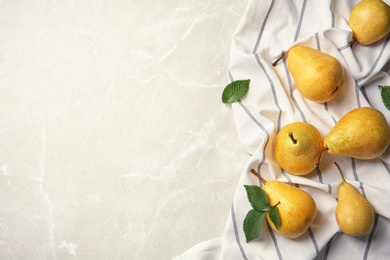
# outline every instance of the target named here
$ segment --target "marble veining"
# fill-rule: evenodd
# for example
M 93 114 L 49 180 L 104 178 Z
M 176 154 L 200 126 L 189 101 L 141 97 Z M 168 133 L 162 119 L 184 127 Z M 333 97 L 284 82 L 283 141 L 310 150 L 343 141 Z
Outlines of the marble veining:
M 239 142 L 230 107 L 222 104 L 220 99 L 223 88 L 229 81 L 228 66 L 231 38 L 245 8 L 247 2 L 226 0 L 220 1 L 171 0 L 167 1 L 52 1 L 39 0 L 35 1 L 0 1 L 0 161 L 0 259 L 171 259 L 198 243 L 223 235 L 237 181 L 248 158 Z

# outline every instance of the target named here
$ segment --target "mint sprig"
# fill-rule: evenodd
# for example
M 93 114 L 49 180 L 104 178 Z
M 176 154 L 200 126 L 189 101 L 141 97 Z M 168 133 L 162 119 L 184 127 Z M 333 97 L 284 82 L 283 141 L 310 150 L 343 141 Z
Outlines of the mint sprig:
M 253 208 L 257 211 L 261 212 L 265 212 L 271 209 L 270 208 L 270 207 L 266 193 L 258 186 L 254 186 L 244 185 L 244 186 L 246 190 L 248 199 Z
M 248 185 L 244 185 L 246 190 L 248 199 L 253 208 L 247 214 L 244 220 L 243 224 L 243 228 L 247 242 L 256 239 L 260 234 L 261 228 L 261 224 L 265 216 L 268 212 L 270 219 L 277 229 L 280 225 L 279 211 L 277 207 L 278 204 L 271 206 L 269 203 L 268 198 L 266 194 L 263 189 L 258 186 Z
M 271 220 L 277 229 L 281 226 L 280 225 L 279 210 L 277 206 L 277 205 L 273 206 L 272 206 L 268 213 Z
M 390 86 L 382 86 L 380 85 L 378 86 L 381 91 L 381 95 L 382 101 L 385 106 L 389 111 L 390 109 Z
M 251 209 L 247 214 L 245 218 L 243 223 L 244 231 L 246 238 L 246 242 L 248 242 L 255 239 L 260 235 L 261 225 L 262 222 L 265 215 L 265 212 L 260 212 L 254 209 Z
M 232 82 L 225 87 L 222 94 L 222 102 L 226 104 L 230 104 L 239 100 L 245 96 L 247 94 L 249 87 L 250 80 L 249 79 L 247 80 L 237 80 Z

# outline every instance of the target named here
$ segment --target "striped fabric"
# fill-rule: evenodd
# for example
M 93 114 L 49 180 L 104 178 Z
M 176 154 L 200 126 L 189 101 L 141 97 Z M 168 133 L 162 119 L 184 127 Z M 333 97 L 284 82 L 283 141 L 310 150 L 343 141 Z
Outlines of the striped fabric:
M 390 36 L 368 47 L 356 45 L 350 48 L 351 31 L 347 23 L 349 13 L 358 0 L 333 1 L 329 0 L 316 1 L 312 0 L 249 0 L 246 10 L 233 37 L 229 68 L 230 80 L 251 79 L 250 89 L 246 97 L 232 106 L 239 137 L 249 156 L 248 162 L 239 180 L 223 237 L 202 243 L 181 255 L 178 259 L 355 259 L 387 259 L 390 254 L 390 156 L 388 151 L 381 158 L 365 161 L 344 157 L 324 155 L 319 168 L 310 174 L 302 177 L 290 175 L 280 169 L 273 157 L 273 146 L 276 134 L 287 123 L 298 121 L 308 122 L 316 126 L 324 137 L 327 133 L 344 114 L 356 107 L 371 106 L 381 110 L 390 123 L 390 112 L 383 106 L 378 85 L 390 85 L 389 67 L 390 49 Z M 250 168 L 256 169 L 267 181 L 275 179 L 292 184 L 310 193 L 316 202 L 318 209 L 317 217 L 307 232 L 298 239 L 286 239 L 275 233 L 264 220 L 260 237 L 248 243 L 246 242 L 242 224 L 246 214 L 251 208 L 246 196 L 244 185 L 261 185 L 258 179 L 249 173 Z M 346 72 L 346 81 L 342 91 L 335 99 L 325 104 L 314 103 L 303 98 L 298 92 L 288 71 L 286 59 L 281 60 L 274 68 L 271 64 L 281 53 L 296 44 L 307 45 L 327 53 L 337 58 L 342 64 Z M 333 163 L 335 160 L 340 165 L 348 182 L 355 186 L 372 204 L 376 213 L 374 228 L 368 235 L 357 237 L 349 237 L 340 232 L 334 216 L 337 202 L 337 189 L 341 182 L 340 177 Z

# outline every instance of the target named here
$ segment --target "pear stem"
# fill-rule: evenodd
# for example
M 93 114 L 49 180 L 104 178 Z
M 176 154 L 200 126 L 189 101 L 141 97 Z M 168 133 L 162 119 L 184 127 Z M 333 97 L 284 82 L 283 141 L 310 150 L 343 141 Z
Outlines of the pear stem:
M 346 183 L 346 181 L 343 174 L 341 169 L 339 165 L 335 162 L 334 163 L 338 169 L 339 172 L 342 179 L 342 182 L 345 183 Z
M 267 182 L 264 178 L 260 176 L 260 174 L 255 171 L 257 170 L 251 169 L 250 172 L 260 179 L 263 184 L 265 185 Z
M 294 145 L 295 143 L 296 145 L 297 141 L 294 137 L 292 132 L 289 132 L 288 134 Z
M 332 93 L 336 92 L 339 88 L 337 85 L 332 91 Z
M 323 149 L 319 155 L 316 163 L 317 167 L 319 165 L 322 158 L 322 156 L 325 150 L 326 151 L 329 149 L 327 147 Z
M 279 61 L 285 57 L 285 52 L 283 52 L 272 64 L 273 68 L 274 67 L 278 64 Z

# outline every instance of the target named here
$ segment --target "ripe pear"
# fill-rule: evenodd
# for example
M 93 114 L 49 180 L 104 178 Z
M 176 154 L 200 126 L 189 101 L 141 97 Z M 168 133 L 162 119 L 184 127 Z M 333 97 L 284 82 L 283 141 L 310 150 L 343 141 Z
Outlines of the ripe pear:
M 381 39 L 387 35 L 390 31 L 390 6 L 381 0 L 361 0 L 352 10 L 348 21 L 349 25 L 352 30 L 353 35 L 357 42 L 362 45 L 368 45 L 373 43 Z
M 306 192 L 301 189 L 279 181 L 274 180 L 265 183 L 263 189 L 267 195 L 270 205 L 277 205 L 279 211 L 280 225 L 277 229 L 269 217 L 268 211 L 266 217 L 267 221 L 273 230 L 284 237 L 291 238 L 296 238 L 300 236 L 309 228 L 316 216 L 317 212 L 317 207 L 313 198 Z
M 338 190 L 338 202 L 336 208 L 335 214 L 337 222 L 341 230 L 346 234 L 352 236 L 364 235 L 371 231 L 374 223 L 374 210 L 372 206 L 368 200 L 363 196 L 359 193 L 357 189 L 346 181 L 338 164 L 335 163 L 338 169 L 342 179 L 342 182 Z
M 315 169 L 319 163 L 322 152 L 324 150 L 323 143 L 323 139 L 317 128 L 310 124 L 305 122 L 294 122 L 284 126 L 279 132 L 276 137 L 274 147 L 274 155 L 277 162 L 285 171 L 294 175 L 304 175 L 309 173 Z
M 362 107 L 351 110 L 342 117 L 324 138 L 324 147 L 330 154 L 343 156 L 347 156 L 359 159 L 371 159 L 376 158 L 383 154 L 388 146 L 390 141 L 390 128 L 384 115 L 377 109 L 370 107 Z
M 307 46 L 295 46 L 287 51 L 287 58 L 288 68 L 295 82 L 296 87 L 303 96 L 310 100 L 320 103 L 328 102 L 329 101 L 336 97 L 343 87 L 345 76 L 344 70 L 340 62 L 332 56 Z

